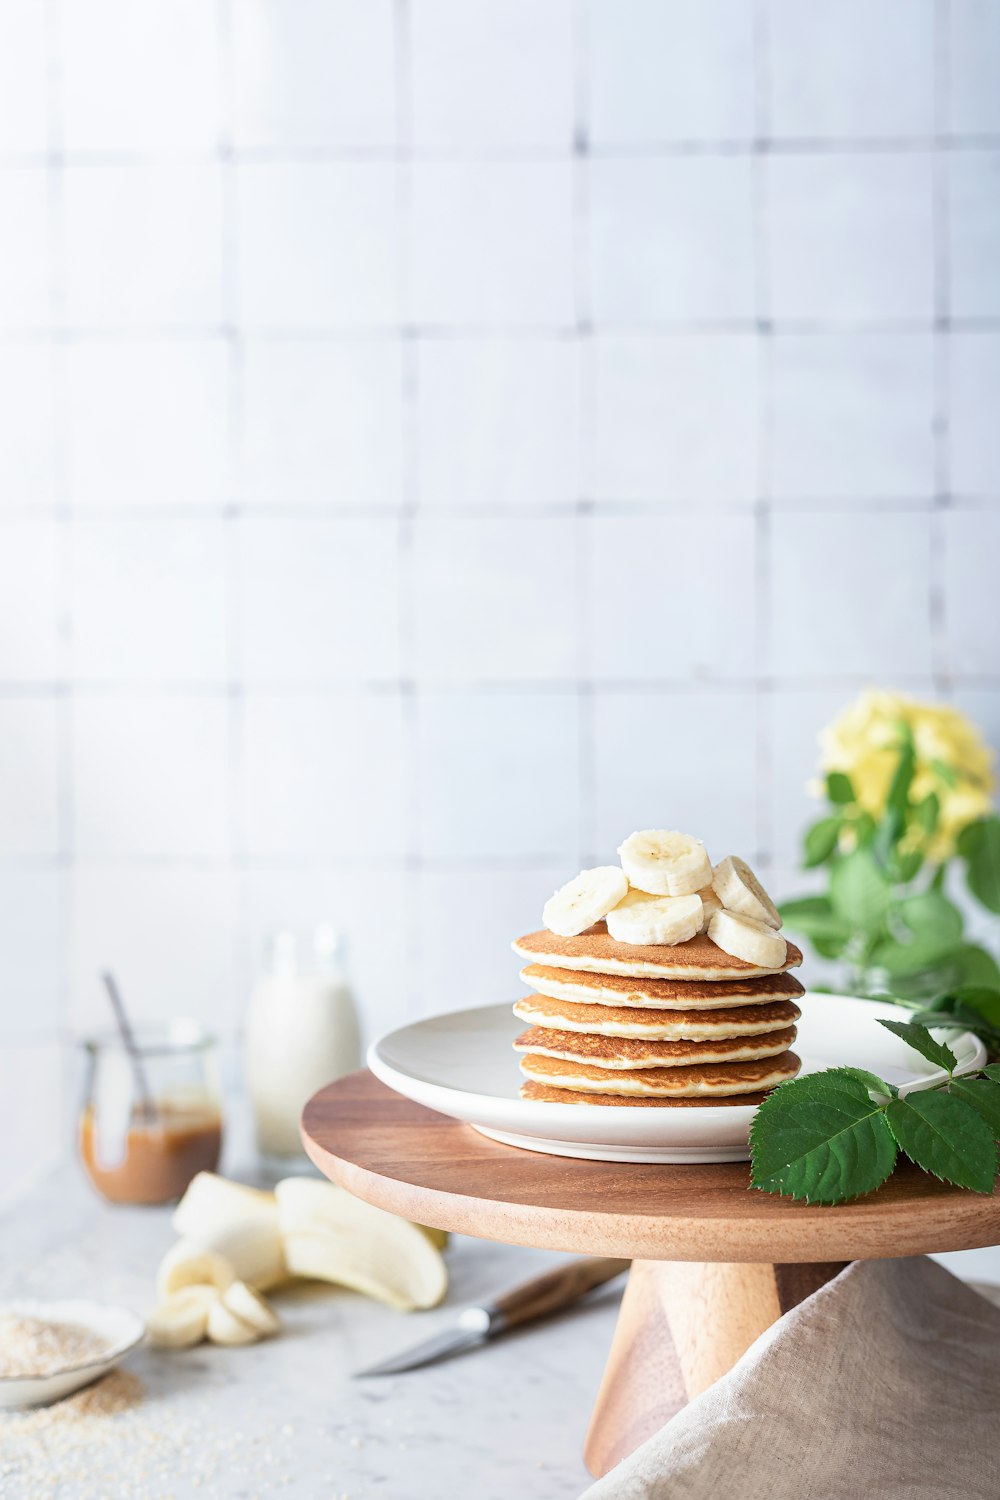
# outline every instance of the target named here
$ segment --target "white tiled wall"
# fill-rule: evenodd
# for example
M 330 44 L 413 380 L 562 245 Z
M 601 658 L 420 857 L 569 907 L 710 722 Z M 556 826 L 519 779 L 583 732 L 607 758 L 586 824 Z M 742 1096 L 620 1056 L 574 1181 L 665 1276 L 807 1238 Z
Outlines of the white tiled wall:
M 264 931 L 329 915 L 350 930 L 356 979 L 372 1031 L 406 1015 L 514 994 L 510 933 L 532 923 L 551 886 L 642 823 L 678 824 L 754 856 L 789 890 L 817 725 L 869 680 L 954 697 L 1000 737 L 1000 0 L 527 0 L 0 0 L 0 1120 L 20 1119 L 59 1073 L 53 1043 L 103 1015 L 96 970 L 112 964 L 137 1013 L 196 1012 L 231 1034 L 239 1024 Z

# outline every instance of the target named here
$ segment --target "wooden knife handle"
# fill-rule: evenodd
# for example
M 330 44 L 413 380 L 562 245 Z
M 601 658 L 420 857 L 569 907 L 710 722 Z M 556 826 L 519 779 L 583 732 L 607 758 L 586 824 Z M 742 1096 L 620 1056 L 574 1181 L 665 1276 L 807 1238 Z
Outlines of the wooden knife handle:
M 498 1322 L 508 1327 L 513 1327 L 550 1314 L 570 1304 L 594 1288 L 607 1282 L 628 1270 L 631 1261 L 607 1257 L 579 1259 L 532 1279 L 497 1299 L 493 1305 Z

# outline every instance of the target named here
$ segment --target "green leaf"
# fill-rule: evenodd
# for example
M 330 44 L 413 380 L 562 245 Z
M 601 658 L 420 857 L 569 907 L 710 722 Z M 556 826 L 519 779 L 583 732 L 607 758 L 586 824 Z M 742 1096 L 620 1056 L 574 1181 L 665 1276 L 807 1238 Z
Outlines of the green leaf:
M 869 813 L 863 812 L 851 820 L 849 826 L 854 832 L 858 847 L 869 847 L 873 841 L 877 830 L 876 822 Z
M 987 1064 L 982 1070 L 987 1076 L 995 1082 L 1000 1083 L 1000 1065 L 996 1064 Z
M 885 1101 L 893 1094 L 888 1085 L 876 1076 L 860 1069 L 840 1068 L 795 1079 L 776 1088 L 758 1108 L 752 1122 L 750 1136 L 753 1185 L 765 1191 L 782 1193 L 811 1202 L 834 1203 L 874 1190 L 891 1174 L 896 1158 L 896 1144 L 886 1122 Z
M 950 788 L 954 788 L 957 784 L 957 774 L 954 768 L 939 758 L 934 758 L 931 762 L 931 768 L 941 781 Z
M 887 806 L 890 810 L 905 816 L 908 806 L 910 789 L 915 771 L 916 757 L 912 737 L 908 737 L 901 745 L 899 760 L 891 781 L 886 800 Z
M 960 1078 L 952 1081 L 948 1088 L 948 1092 L 961 1099 L 975 1110 L 991 1129 L 995 1140 L 1000 1138 L 1000 1084 L 985 1078 Z
M 908 1157 L 924 1170 L 946 1181 L 984 1193 L 992 1193 L 997 1167 L 997 1151 L 991 1128 L 971 1106 L 959 1098 L 943 1090 L 917 1090 L 903 1098 L 896 1098 L 887 1107 L 886 1118 L 895 1140 Z
M 918 1023 L 879 1019 L 879 1024 L 900 1038 L 926 1059 L 950 1074 L 957 1065 L 958 1059 L 949 1047 L 935 1039 L 926 1027 Z
M 821 937 L 813 934 L 810 939 L 815 950 L 821 957 L 833 960 L 839 959 L 843 955 L 848 943 L 848 938 L 834 937 Z
M 989 1025 L 1000 1028 L 1000 986 L 993 987 L 965 984 L 948 994 L 947 1000 L 983 1018 Z
M 940 939 L 950 946 L 961 938 L 963 930 L 963 920 L 960 910 L 941 892 L 929 890 L 921 893 L 903 898 L 898 904 L 899 916 L 910 932 L 916 935 L 931 934 Z
M 898 883 L 907 884 L 915 878 L 923 863 L 923 854 L 918 850 L 912 850 L 901 855 L 897 850 L 894 858 L 891 862 L 893 880 Z
M 856 795 L 850 777 L 843 772 L 833 771 L 828 774 L 826 779 L 827 795 L 830 802 L 836 805 L 848 805 L 856 802 Z
M 965 984 L 976 986 L 994 986 L 1000 990 L 1000 967 L 993 955 L 980 946 L 972 944 L 963 944 L 954 956 L 959 972 L 958 978 Z
M 1000 1028 L 994 1026 L 971 1009 L 954 1000 L 951 1010 L 946 1012 L 935 1010 L 923 1010 L 914 1012 L 910 1018 L 917 1024 L 945 1029 L 970 1031 L 995 1050 L 1000 1051 Z
M 835 911 L 850 927 L 872 933 L 880 928 L 889 905 L 890 891 L 887 881 L 871 852 L 859 848 L 836 862 L 830 875 L 830 896 Z
M 980 819 L 965 825 L 958 833 L 956 839 L 956 849 L 961 856 L 966 859 L 971 858 L 982 841 L 984 820 Z
M 916 805 L 915 814 L 918 823 L 927 836 L 934 834 L 938 824 L 940 813 L 940 800 L 936 792 L 930 792 L 921 802 Z
M 886 939 L 877 944 L 871 955 L 872 964 L 883 968 L 892 976 L 905 976 L 920 975 L 936 969 L 951 958 L 954 948 L 950 941 L 939 939 L 928 933 L 904 943 L 891 939 Z M 940 983 L 945 984 L 953 982 L 956 975 L 950 971 L 940 977 Z
M 992 912 L 1000 914 L 1000 819 L 989 817 L 980 820 L 976 826 L 980 831 L 973 843 L 971 855 L 967 856 L 967 884 L 973 895 Z
M 829 817 L 819 820 L 807 829 L 804 838 L 804 863 L 806 868 L 813 868 L 825 862 L 836 849 L 840 830 L 842 825 L 840 817 Z
M 810 937 L 841 938 L 845 941 L 850 937 L 850 928 L 834 913 L 828 896 L 819 895 L 789 901 L 781 904 L 781 915 L 785 924 L 796 931 Z

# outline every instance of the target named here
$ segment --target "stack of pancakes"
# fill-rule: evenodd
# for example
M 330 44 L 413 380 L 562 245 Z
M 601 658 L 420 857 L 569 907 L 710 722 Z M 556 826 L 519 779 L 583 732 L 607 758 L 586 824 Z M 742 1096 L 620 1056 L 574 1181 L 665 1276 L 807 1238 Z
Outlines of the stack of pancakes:
M 529 1026 L 514 1042 L 526 1078 L 521 1097 L 538 1101 L 617 1105 L 694 1106 L 759 1103 L 767 1091 L 796 1074 L 801 1062 L 791 1050 L 803 987 L 788 970 L 802 963 L 802 953 L 790 942 L 781 969 L 765 971 L 723 951 L 703 933 L 681 944 L 640 946 L 615 942 L 602 920 L 577 937 L 561 937 L 544 929 L 516 940 L 513 948 L 527 963 L 520 976 L 533 992 L 514 1006 L 515 1014 Z

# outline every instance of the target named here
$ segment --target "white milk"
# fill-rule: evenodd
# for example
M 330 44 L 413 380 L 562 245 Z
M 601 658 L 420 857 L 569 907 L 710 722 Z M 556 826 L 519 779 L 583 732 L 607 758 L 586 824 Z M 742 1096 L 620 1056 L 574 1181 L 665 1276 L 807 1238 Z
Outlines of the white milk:
M 354 1000 L 343 969 L 337 936 L 330 927 L 317 928 L 310 951 L 302 954 L 294 932 L 279 932 L 271 942 L 269 965 L 255 987 L 246 1023 L 246 1073 L 258 1150 L 268 1156 L 299 1156 L 302 1152 L 299 1129 L 300 1113 L 309 1097 L 328 1082 L 360 1067 L 360 1035 Z

